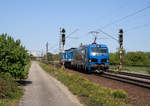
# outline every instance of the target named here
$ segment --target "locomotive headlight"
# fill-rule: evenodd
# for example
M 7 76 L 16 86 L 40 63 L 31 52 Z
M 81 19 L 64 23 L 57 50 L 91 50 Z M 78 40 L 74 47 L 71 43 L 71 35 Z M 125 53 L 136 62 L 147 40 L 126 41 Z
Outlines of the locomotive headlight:
M 91 53 L 92 56 L 96 56 L 96 53 L 94 52 Z

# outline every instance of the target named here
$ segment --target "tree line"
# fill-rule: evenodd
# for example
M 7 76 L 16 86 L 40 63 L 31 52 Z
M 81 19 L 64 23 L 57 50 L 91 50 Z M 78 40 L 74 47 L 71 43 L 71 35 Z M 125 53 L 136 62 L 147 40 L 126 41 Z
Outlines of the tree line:
M 123 65 L 134 66 L 150 66 L 150 52 L 144 52 L 140 51 L 132 52 L 126 52 L 124 49 L 123 51 Z M 120 55 L 118 50 L 117 52 L 113 53 L 109 53 L 110 58 L 109 59 L 110 65 L 119 65 L 120 61 Z M 48 61 L 59 61 L 60 55 L 58 54 L 53 54 L 49 52 L 47 57 L 46 54 L 43 59 L 46 60 L 48 57 Z
M 60 57 L 60 54 L 55 54 L 48 52 L 46 56 L 45 54 L 43 58 L 42 57 L 43 60 L 54 61 L 59 61 Z
M 132 52 L 126 52 L 124 49 L 123 54 L 123 65 L 136 66 L 150 66 L 150 52 L 144 52 L 140 51 Z M 109 61 L 111 65 L 118 65 L 120 63 L 120 59 L 119 56 L 120 58 L 119 52 L 120 51 L 114 53 L 110 53 L 110 57 Z

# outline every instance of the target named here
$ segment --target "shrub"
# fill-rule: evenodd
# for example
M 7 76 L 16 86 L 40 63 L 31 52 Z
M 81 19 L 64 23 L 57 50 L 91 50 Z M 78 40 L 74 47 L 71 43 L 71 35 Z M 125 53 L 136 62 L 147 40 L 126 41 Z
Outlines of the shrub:
M 135 66 L 150 66 L 150 52 L 143 52 L 139 51 L 133 52 L 126 52 L 124 49 L 123 52 L 123 63 L 124 65 Z M 111 65 L 115 65 L 119 64 L 120 59 L 119 58 L 119 51 L 118 51 L 114 53 L 110 53 L 110 60 L 109 61 Z
M 4 73 L 6 74 L 0 74 L 0 99 L 13 98 L 15 98 L 19 96 L 20 95 L 22 95 L 22 88 L 21 90 L 18 86 L 18 83 L 15 82 L 9 73 Z
M 19 78 L 21 79 L 26 77 L 26 75 L 27 75 L 25 70 L 24 70 L 26 65 L 29 63 L 30 59 L 28 54 L 26 50 L 25 51 L 25 47 L 22 46 L 20 40 L 16 40 L 16 41 L 11 37 L 6 34 L 2 34 L 1 36 L 0 34 L 0 72 L 9 73 L 15 78 Z

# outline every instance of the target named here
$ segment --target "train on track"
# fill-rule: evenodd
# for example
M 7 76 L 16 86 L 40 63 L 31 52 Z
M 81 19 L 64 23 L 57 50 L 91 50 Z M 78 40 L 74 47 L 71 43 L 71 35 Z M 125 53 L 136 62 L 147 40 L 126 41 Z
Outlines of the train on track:
M 67 50 L 66 49 L 64 53 L 61 53 L 60 62 L 62 65 L 63 63 L 65 67 L 70 68 L 71 68 L 84 71 L 87 72 L 100 71 L 104 72 L 102 71 L 107 71 L 108 68 L 109 70 L 109 52 L 108 47 L 104 44 L 98 44 L 94 43 L 94 44 L 85 45 L 81 46 L 78 48 L 71 48 Z

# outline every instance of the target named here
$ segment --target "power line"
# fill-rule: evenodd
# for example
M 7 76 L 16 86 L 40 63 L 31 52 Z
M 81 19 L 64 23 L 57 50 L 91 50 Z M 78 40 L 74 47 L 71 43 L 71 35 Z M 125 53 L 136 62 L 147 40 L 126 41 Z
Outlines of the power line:
M 136 26 L 125 31 L 126 32 L 127 32 L 138 29 L 145 27 L 150 26 L 150 24 L 142 24 L 144 25 Z
M 71 35 L 72 35 L 78 31 L 80 29 L 75 29 L 74 31 L 69 34 L 66 38 L 68 38 L 67 43 L 67 46 L 69 44 L 68 41 L 71 39 L 80 39 L 77 37 L 71 37 Z
M 98 29 L 98 31 L 99 31 L 111 38 L 117 41 L 118 43 L 118 39 L 117 39 L 111 35 L 105 32 L 101 29 Z
M 70 38 L 70 36 L 78 31 L 80 29 L 76 29 L 67 36 L 66 37 L 66 38 Z
M 128 18 L 129 17 L 133 16 L 139 13 L 144 11 L 145 10 L 150 8 L 150 5 L 144 8 L 134 12 L 126 16 L 122 17 L 122 18 L 108 24 L 107 24 L 101 28 L 105 28 L 114 24 Z
M 150 5 L 146 7 L 135 12 L 123 17 L 122 18 L 111 23 L 107 24 L 103 27 L 102 26 L 103 29 L 116 23 L 117 22 L 119 22 L 123 20 L 128 18 L 129 17 L 133 16 L 139 13 L 144 11 L 145 10 L 150 8 Z M 98 31 L 99 31 L 113 39 L 117 41 L 118 41 L 116 38 L 109 34 L 105 32 L 101 29 L 99 27 Z M 143 24 L 145 25 L 139 26 L 132 28 L 132 30 L 143 27 L 148 26 L 150 25 L 150 24 Z
M 130 31 L 141 28 L 145 27 L 150 26 L 150 24 L 145 24 L 131 28 L 127 31 L 124 32 L 126 32 Z M 113 39 L 117 41 L 118 41 L 116 38 L 109 34 L 105 32 L 101 29 L 98 29 L 98 31 L 99 31 Z

